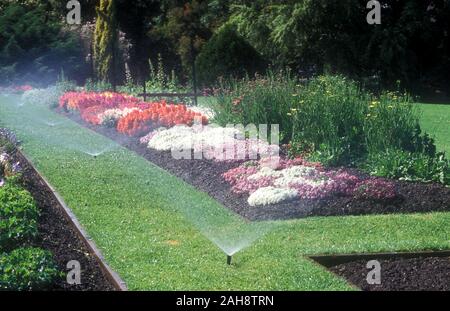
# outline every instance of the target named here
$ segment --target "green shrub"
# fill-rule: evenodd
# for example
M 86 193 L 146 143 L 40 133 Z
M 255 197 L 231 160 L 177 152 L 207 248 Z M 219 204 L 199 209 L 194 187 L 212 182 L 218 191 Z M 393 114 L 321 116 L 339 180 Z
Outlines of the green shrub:
M 364 128 L 366 143 L 369 153 L 383 151 L 394 148 L 414 152 L 420 152 L 434 157 L 436 152 L 436 148 L 433 140 L 426 134 L 422 135 L 417 112 L 408 96 L 399 94 L 394 92 L 388 92 L 383 94 L 377 99 L 372 99 L 365 119 Z
M 396 149 L 421 153 L 434 157 L 436 150 L 434 142 L 428 135 L 421 132 L 417 114 L 408 96 L 392 92 L 384 93 L 377 98 L 359 87 L 356 83 L 341 76 L 322 76 L 312 80 L 303 87 L 294 103 L 293 142 L 301 142 L 302 146 L 307 146 L 312 158 L 328 165 L 339 165 L 354 164 L 360 159 L 370 154 L 376 154 L 391 149 Z
M 62 67 L 71 78 L 81 78 L 88 72 L 88 67 L 83 56 L 83 49 L 79 37 L 74 31 L 70 31 L 56 14 L 49 14 L 49 8 L 41 1 L 27 1 L 27 3 L 10 3 L 0 10 L 0 81 L 5 84 L 19 84 L 28 81 L 38 81 L 42 84 L 53 83 Z
M 288 142 L 292 135 L 292 117 L 290 114 L 293 101 L 298 94 L 299 88 L 297 84 L 297 80 L 288 73 L 280 73 L 276 74 L 270 73 L 265 77 L 259 76 L 252 80 L 245 78 L 241 80 L 232 79 L 228 82 L 224 83 L 217 94 L 217 100 L 212 106 L 215 113 L 214 121 L 224 126 L 227 124 L 242 124 L 245 126 L 249 124 L 268 124 L 266 125 L 276 124 L 280 125 L 281 141 Z
M 432 182 L 436 182 L 448 185 L 450 184 L 450 161 L 445 158 L 443 153 L 439 153 L 434 158 L 422 153 L 413 153 L 396 149 L 383 152 L 375 153 L 371 154 L 367 160 L 360 167 L 372 175 L 383 177 L 392 178 L 410 181 Z
M 367 108 L 370 96 L 364 92 L 353 82 L 341 76 L 322 76 L 312 80 L 304 86 L 293 103 L 293 141 L 300 141 L 309 146 L 310 150 L 315 153 L 315 157 L 325 164 L 336 165 L 350 162 L 364 154 L 366 150 L 364 142 L 364 124 Z
M 11 252 L 0 255 L 0 290 L 14 290 L 18 291 L 33 290 L 42 290 L 49 289 L 54 282 L 62 275 L 58 270 L 57 266 L 49 252 L 38 248 L 20 248 Z
M 96 82 L 91 79 L 87 79 L 85 85 L 85 90 L 88 92 L 98 92 L 111 91 L 112 89 L 112 85 L 108 82 L 101 81 L 97 82 Z
M 198 81 L 203 85 L 210 85 L 217 81 L 218 77 L 242 77 L 246 74 L 252 75 L 264 67 L 262 59 L 257 51 L 242 37 L 237 33 L 233 25 L 227 24 L 219 29 L 205 45 L 196 60 L 196 64 L 198 75 Z
M 39 212 L 35 203 L 29 192 L 23 189 L 13 181 L 7 180 L 6 184 L 2 187 L 0 187 L 0 249 L 10 249 L 36 236 L 37 232 L 37 223 Z

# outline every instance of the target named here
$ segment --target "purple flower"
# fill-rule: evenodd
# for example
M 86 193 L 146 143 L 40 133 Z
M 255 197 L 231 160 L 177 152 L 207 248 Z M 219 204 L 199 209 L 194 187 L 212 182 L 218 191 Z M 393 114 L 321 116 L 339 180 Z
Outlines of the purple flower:
M 20 163 L 21 162 L 17 162 L 13 164 L 12 167 L 12 172 L 16 174 L 17 173 L 21 172 L 22 170 Z

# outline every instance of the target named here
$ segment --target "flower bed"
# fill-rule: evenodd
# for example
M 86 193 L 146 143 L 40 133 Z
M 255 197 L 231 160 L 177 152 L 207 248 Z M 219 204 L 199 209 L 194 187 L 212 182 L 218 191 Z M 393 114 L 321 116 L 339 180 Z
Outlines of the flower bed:
M 288 160 L 283 153 L 280 158 L 280 148 L 259 139 L 247 137 L 247 133 L 238 127 L 232 128 L 207 124 L 207 118 L 183 105 L 173 105 L 162 101 L 154 103 L 120 104 L 118 108 L 108 104 L 106 110 L 98 105 L 92 105 L 80 114 L 82 119 L 72 114 L 74 121 L 86 125 L 86 120 L 93 125 L 89 127 L 121 143 L 141 154 L 154 163 L 189 182 L 209 194 L 234 211 L 249 219 L 282 219 L 313 216 L 348 215 L 401 212 L 417 212 L 446 209 L 443 198 L 448 197 L 448 191 L 435 185 L 411 184 L 379 178 L 373 178 L 355 169 L 328 169 L 317 163 L 306 161 L 301 158 Z M 427 200 L 436 194 L 436 190 L 444 196 L 426 207 L 418 203 L 415 198 L 420 197 Z
M 33 89 L 33 87 L 29 85 L 17 85 L 19 86 L 1 87 L 0 88 L 0 93 L 15 94 L 21 94 L 25 92 L 29 91 Z
M 142 144 L 147 144 L 148 148 L 154 149 L 160 151 L 174 151 L 193 150 L 195 154 L 199 155 L 203 158 L 219 161 L 232 161 L 250 159 L 256 159 L 262 156 L 268 156 L 278 154 L 278 146 L 274 145 L 270 145 L 265 141 L 256 138 L 246 139 L 242 132 L 235 128 L 226 128 L 215 126 L 204 126 L 197 124 L 191 127 L 180 125 L 175 126 L 169 129 L 162 128 L 155 130 L 140 140 Z
M 159 126 L 165 126 L 169 127 L 183 124 L 188 125 L 192 125 L 197 118 L 201 124 L 208 124 L 208 119 L 199 112 L 195 112 L 189 109 L 185 105 L 179 104 L 169 104 L 164 101 L 147 103 L 142 101 L 135 97 L 124 94 L 108 92 L 99 93 L 91 92 L 67 92 L 59 99 L 59 107 L 67 110 L 78 111 L 83 120 L 91 124 L 98 125 L 117 126 L 118 132 L 132 136 L 145 134 L 152 128 Z
M 326 170 L 318 163 L 309 162 L 300 158 L 289 160 L 274 156 L 277 149 L 260 140 L 246 139 L 237 129 L 208 126 L 176 126 L 169 129 L 158 129 L 141 138 L 140 143 L 146 144 L 148 148 L 160 151 L 176 151 L 193 150 L 195 154 L 201 153 L 204 158 L 217 161 L 229 160 L 230 161 L 243 160 L 252 154 L 259 156 L 259 161 L 248 161 L 230 170 L 221 176 L 232 185 L 232 191 L 237 194 L 249 194 L 248 205 L 253 206 L 275 204 L 294 199 L 320 199 L 331 196 L 351 196 L 359 198 L 382 200 L 393 199 L 396 195 L 394 184 L 385 180 L 377 178 L 362 179 L 344 169 L 336 170 Z
M 222 175 L 224 179 L 232 185 L 232 191 L 238 194 L 249 194 L 248 203 L 251 206 L 274 204 L 293 199 L 319 199 L 331 196 L 351 196 L 369 199 L 384 200 L 393 199 L 396 195 L 395 187 L 393 183 L 377 178 L 362 179 L 342 169 L 338 170 L 326 170 L 316 163 L 310 163 L 299 158 L 294 160 L 274 159 L 269 158 L 258 161 L 252 161 L 246 162 L 236 168 L 230 170 Z
M 149 108 L 142 111 L 134 111 L 119 120 L 117 126 L 117 130 L 122 133 L 132 136 L 143 134 L 149 131 L 152 126 L 162 126 L 171 127 L 177 125 L 193 125 L 195 119 L 196 120 L 203 124 L 207 124 L 208 122 L 207 118 L 199 113 L 191 111 L 184 105 L 180 105 L 168 104 L 164 101 L 157 103 L 153 103 Z

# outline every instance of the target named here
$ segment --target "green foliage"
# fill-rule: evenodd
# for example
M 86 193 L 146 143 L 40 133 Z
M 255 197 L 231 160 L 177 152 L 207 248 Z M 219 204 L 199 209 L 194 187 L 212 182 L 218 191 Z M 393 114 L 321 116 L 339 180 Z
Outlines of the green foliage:
M 398 79 L 410 87 L 426 73 L 427 83 L 431 80 L 448 89 L 449 55 L 449 38 L 442 29 L 449 29 L 450 13 L 450 1 L 421 0 L 397 1 L 382 0 L 382 24 L 374 26 L 366 22 L 366 1 L 352 0 L 333 1 L 325 0 L 281 1 L 257 0 L 255 1 L 232 1 L 229 21 L 237 26 L 239 32 L 267 59 L 280 66 L 289 66 L 302 70 L 312 67 L 320 73 L 337 73 L 349 75 L 354 78 L 362 80 L 367 77 L 374 77 L 383 86 L 393 87 Z
M 41 290 L 50 289 L 51 286 L 57 279 L 62 277 L 62 275 L 53 259 L 51 254 L 47 251 L 37 248 L 20 248 L 8 253 L 0 254 L 0 290 L 26 291 L 33 290 Z
M 0 187 L 0 249 L 9 249 L 18 245 L 23 242 L 27 241 L 37 235 L 37 223 L 39 212 L 35 203 L 29 192 L 21 188 L 17 183 L 12 180 L 7 180 L 6 184 L 2 187 Z
M 292 101 L 293 137 L 294 143 L 300 141 L 304 144 L 309 146 L 309 150 L 315 153 L 315 157 L 327 164 L 334 165 L 350 162 L 364 154 L 367 148 L 364 143 L 364 125 L 368 103 L 370 99 L 369 95 L 361 91 L 356 84 L 340 76 L 323 76 L 314 79 L 301 88 L 297 97 Z
M 440 153 L 433 157 L 420 153 L 413 153 L 401 150 L 389 149 L 384 152 L 376 153 L 371 154 L 367 160 L 361 165 L 361 168 L 373 175 L 410 181 L 431 182 L 435 182 L 450 185 L 450 161 L 445 158 L 444 153 Z
M 161 54 L 158 54 L 158 60 L 156 68 L 149 59 L 149 78 L 146 82 L 146 88 L 149 93 L 156 92 L 162 93 L 163 92 L 176 92 L 182 89 L 174 71 L 171 72 L 171 75 L 167 75 L 164 70 L 163 58 L 162 58 Z
M 97 17 L 94 38 L 94 59 L 96 75 L 98 80 L 104 82 L 113 82 L 114 78 L 115 70 L 117 55 L 117 28 L 115 0 L 101 0 L 98 8 L 97 9 Z
M 187 93 L 192 92 L 192 89 L 184 86 L 180 83 L 176 75 L 174 70 L 171 71 L 170 75 L 165 73 L 162 55 L 158 53 L 158 60 L 156 68 L 149 59 L 149 78 L 146 82 L 146 89 L 148 93 Z M 192 98 L 180 97 L 152 97 L 153 100 L 166 100 L 169 102 L 182 102 L 188 104 L 192 104 Z
M 86 91 L 93 92 L 99 92 L 108 91 L 112 90 L 112 86 L 111 83 L 103 81 L 95 81 L 91 79 L 87 79 L 84 87 Z
M 263 68 L 263 62 L 260 56 L 257 52 L 244 38 L 237 34 L 234 26 L 230 25 L 225 25 L 208 41 L 197 58 L 196 62 L 198 73 L 198 79 L 201 84 L 206 85 L 212 85 L 221 77 L 234 77 L 239 78 L 248 74 L 252 75 Z
M 161 24 L 153 31 L 172 43 L 172 47 L 176 52 L 180 59 L 184 73 L 191 74 L 192 64 L 193 57 L 199 52 L 204 44 L 211 36 L 211 32 L 204 21 L 203 17 L 208 10 L 208 1 L 202 0 L 193 0 L 189 1 L 167 1 L 161 6 L 165 7 Z
M 333 166 L 346 165 L 355 165 L 367 157 L 376 156 L 390 149 L 395 149 L 422 155 L 438 162 L 434 140 L 421 131 L 417 114 L 408 96 L 393 92 L 386 92 L 377 97 L 364 90 L 353 81 L 341 76 L 319 76 L 302 85 L 289 74 L 279 73 L 253 79 L 233 80 L 223 85 L 217 95 L 217 101 L 213 106 L 216 115 L 215 121 L 222 125 L 231 124 L 270 124 L 280 124 L 281 142 L 290 142 L 289 155 L 301 155 L 324 164 Z M 432 175 L 436 175 L 436 169 L 431 164 L 423 167 Z M 418 170 L 418 176 L 426 174 Z
M 367 155 L 377 154 L 388 149 L 396 149 L 422 153 L 429 156 L 434 157 L 436 150 L 433 139 L 421 132 L 417 114 L 408 96 L 392 92 L 386 92 L 377 97 L 360 88 L 356 83 L 341 76 L 323 76 L 312 80 L 303 87 L 298 98 L 293 105 L 294 128 L 293 145 L 300 141 L 302 146 L 306 146 L 305 151 L 311 153 L 311 158 L 330 165 L 355 164 L 357 160 L 363 158 Z
M 44 4 L 36 2 L 23 4 L 9 3 L 0 12 L 0 79 L 4 84 L 13 83 L 22 83 L 35 80 L 42 84 L 55 82 L 57 76 L 61 69 L 65 70 L 70 77 L 74 78 L 84 74 L 86 69 L 85 63 L 82 53 L 82 48 L 78 37 L 72 32 L 66 30 L 58 17 L 48 11 Z
M 412 152 L 418 152 L 433 156 L 437 153 L 434 141 L 428 134 L 422 134 L 418 119 L 418 114 L 410 99 L 406 94 L 402 95 L 395 92 L 387 92 L 382 94 L 379 98 L 372 100 L 369 105 L 364 126 L 366 143 L 368 147 L 369 153 L 395 148 Z
M 258 76 L 253 80 L 246 78 L 240 80 L 232 79 L 228 82 L 224 82 L 217 95 L 217 100 L 212 106 L 216 116 L 214 121 L 224 126 L 228 124 L 241 124 L 245 126 L 249 124 L 253 124 L 257 126 L 261 124 L 266 124 L 270 127 L 271 123 L 280 125 L 281 140 L 286 142 L 292 137 L 292 117 L 289 115 L 293 100 L 298 94 L 297 80 L 292 77 L 290 73 L 271 73 L 266 77 Z

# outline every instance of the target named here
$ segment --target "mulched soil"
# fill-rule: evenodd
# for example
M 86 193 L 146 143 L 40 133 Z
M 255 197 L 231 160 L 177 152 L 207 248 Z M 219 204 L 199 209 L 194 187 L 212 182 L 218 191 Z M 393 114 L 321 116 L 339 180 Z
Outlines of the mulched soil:
M 329 268 L 334 273 L 346 279 L 353 284 L 365 291 L 450 291 L 450 257 L 417 257 L 419 258 L 405 259 L 400 258 L 385 260 L 379 260 L 381 268 L 381 284 L 377 285 L 369 285 L 366 279 L 370 269 L 366 268 L 367 260 L 361 260 L 342 264 Z
M 82 240 L 78 236 L 76 231 L 65 217 L 57 200 L 35 172 L 20 154 L 16 153 L 12 155 L 15 161 L 20 161 L 23 170 L 22 174 L 26 189 L 30 192 L 36 201 L 41 213 L 38 228 L 39 234 L 32 246 L 44 248 L 52 253 L 60 271 L 69 271 L 66 267 L 67 263 L 72 260 L 77 260 L 81 266 L 81 285 L 69 285 L 65 279 L 59 280 L 51 290 L 78 291 L 112 291 L 116 290 L 103 273 L 97 260 L 90 252 Z
M 87 124 L 77 114 L 59 112 L 80 124 L 117 142 L 123 146 L 133 151 L 167 171 L 199 189 L 207 193 L 228 208 L 240 215 L 250 220 L 265 220 L 301 218 L 315 216 L 361 215 L 372 214 L 409 213 L 439 211 L 450 211 L 450 188 L 437 184 L 429 184 L 395 181 L 398 194 L 397 198 L 387 201 L 380 201 L 337 196 L 319 200 L 300 200 L 264 206 L 251 207 L 247 202 L 248 195 L 237 195 L 231 192 L 231 187 L 220 175 L 230 169 L 238 166 L 240 162 L 225 163 L 208 160 L 174 160 L 170 152 L 162 152 L 150 149 L 139 143 L 139 139 L 120 134 L 113 128 L 109 128 Z M 353 173 L 366 178 L 367 175 L 353 169 Z

